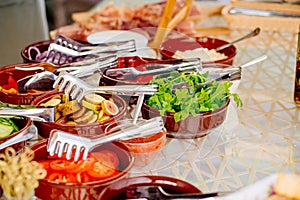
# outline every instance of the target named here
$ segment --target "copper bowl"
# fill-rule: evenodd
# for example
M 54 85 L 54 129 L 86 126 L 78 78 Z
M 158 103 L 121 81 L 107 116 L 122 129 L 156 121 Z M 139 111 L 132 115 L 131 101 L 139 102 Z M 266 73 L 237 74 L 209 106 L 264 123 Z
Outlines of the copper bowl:
M 40 70 L 28 71 L 18 70 L 14 68 L 17 66 L 23 67 L 27 67 L 33 64 L 34 63 L 23 63 L 21 64 L 14 64 L 2 67 L 1 66 L 0 73 L 0 84 L 1 86 L 7 84 L 8 77 L 11 76 L 16 81 L 27 76 L 32 75 L 36 73 L 41 72 Z M 2 91 L 0 91 L 0 101 L 7 103 L 13 104 L 24 105 L 30 105 L 33 100 L 39 96 L 46 93 L 47 92 L 29 93 L 19 93 L 15 94 Z
M 125 101 L 120 97 L 116 95 L 102 95 L 107 98 L 111 97 L 118 106 L 120 111 L 116 116 L 112 117 L 109 119 L 98 122 L 86 124 L 62 124 L 54 122 L 44 122 L 38 121 L 34 122 L 38 129 L 41 136 L 45 138 L 48 138 L 52 129 L 54 128 L 63 131 L 75 134 L 82 135 L 88 135 L 88 136 L 101 134 L 104 133 L 104 129 L 108 124 L 118 120 L 123 119 L 126 113 L 127 105 Z M 49 100 L 53 97 L 57 95 L 62 95 L 63 93 L 64 92 L 53 91 L 48 93 L 47 93 L 35 99 L 32 103 L 32 105 L 39 105 L 42 103 L 44 103 Z
M 35 190 L 35 196 L 40 199 L 47 200 L 61 200 L 65 199 L 72 200 L 80 200 L 84 199 L 95 200 L 97 199 L 101 191 L 104 187 L 113 183 L 114 182 L 126 177 L 128 173 L 132 167 L 134 159 L 133 159 L 132 155 L 128 152 L 127 147 L 120 143 L 114 142 L 116 143 L 107 143 L 96 147 L 93 151 L 99 151 L 105 149 L 115 152 L 118 156 L 119 160 L 119 164 L 118 168 L 121 172 L 108 178 L 95 181 L 91 182 L 81 183 L 61 183 L 47 180 L 43 179 L 39 181 L 39 186 Z M 48 140 L 45 139 L 31 147 L 34 152 L 34 160 L 38 161 L 41 160 L 47 159 L 48 155 L 46 148 Z
M 192 50 L 197 48 L 201 48 L 214 49 L 222 45 L 227 44 L 228 44 L 228 42 L 220 39 L 208 37 L 198 37 L 194 38 L 188 37 L 179 37 L 181 38 L 169 39 L 162 43 L 161 47 L 160 47 L 159 51 L 163 59 L 171 59 L 177 50 L 180 51 Z M 203 66 L 204 68 L 206 64 L 219 63 L 230 65 L 233 65 L 234 59 L 237 53 L 237 51 L 236 46 L 232 45 L 227 48 L 220 51 L 219 53 L 224 53 L 227 57 L 227 58 L 219 60 L 207 61 L 203 61 Z
M 0 144 L 7 141 L 8 140 L 20 134 L 24 133 L 28 129 L 32 122 L 30 118 L 26 117 L 19 116 L 21 117 L 19 118 L 11 118 L 12 121 L 16 124 L 19 129 L 20 130 L 8 136 L 0 138 Z M 26 145 L 26 141 L 21 141 L 23 142 L 19 142 L 9 147 L 13 147 L 15 150 L 17 152 L 23 148 Z M 4 152 L 6 148 L 0 150 L 0 153 L 2 153 Z
M 126 199 L 126 191 L 127 189 L 136 187 L 141 186 L 160 186 L 166 191 L 179 194 L 182 193 L 199 193 L 201 192 L 198 188 L 187 182 L 182 180 L 170 177 L 162 176 L 138 176 L 136 177 L 132 177 L 124 179 L 123 179 L 105 187 L 100 194 L 98 198 L 98 200 L 115 200 Z
M 228 98 L 227 102 L 221 107 L 215 110 L 207 112 L 201 113 L 196 114 L 196 116 L 189 115 L 186 119 L 176 122 L 174 119 L 174 113 L 167 112 L 163 117 L 165 127 L 167 131 L 167 136 L 173 138 L 183 138 L 190 139 L 202 137 L 208 134 L 212 130 L 218 127 L 223 123 L 226 118 L 228 107 L 230 103 L 230 99 Z M 149 119 L 154 117 L 161 116 L 158 110 L 149 106 L 145 103 L 143 103 L 141 111 L 144 119 Z

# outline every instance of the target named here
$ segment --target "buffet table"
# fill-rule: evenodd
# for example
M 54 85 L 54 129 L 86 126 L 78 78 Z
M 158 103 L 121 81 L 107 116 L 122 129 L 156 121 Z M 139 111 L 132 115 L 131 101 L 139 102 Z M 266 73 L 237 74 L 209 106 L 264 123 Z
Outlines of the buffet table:
M 132 170 L 131 176 L 149 174 L 175 177 L 190 182 L 204 192 L 223 191 L 233 191 L 251 184 L 272 174 L 280 172 L 289 172 L 300 173 L 300 151 L 299 146 L 300 138 L 299 134 L 300 128 L 300 113 L 293 101 L 294 78 L 296 57 L 297 34 L 288 32 L 274 32 L 262 30 L 260 35 L 236 44 L 238 51 L 234 64 L 237 66 L 264 54 L 268 56 L 268 59 L 260 63 L 242 70 L 242 78 L 237 92 L 241 97 L 244 104 L 242 108 L 236 108 L 234 104 L 231 105 L 223 125 L 205 137 L 193 140 L 179 139 L 168 139 L 161 153 L 146 167 L 137 167 Z M 231 30 L 230 34 L 217 36 L 230 42 L 250 32 L 241 28 L 240 30 Z M 224 19 L 220 16 L 215 16 L 201 22 L 200 26 L 214 25 L 226 26 Z M 103 4 L 108 2 L 103 0 Z

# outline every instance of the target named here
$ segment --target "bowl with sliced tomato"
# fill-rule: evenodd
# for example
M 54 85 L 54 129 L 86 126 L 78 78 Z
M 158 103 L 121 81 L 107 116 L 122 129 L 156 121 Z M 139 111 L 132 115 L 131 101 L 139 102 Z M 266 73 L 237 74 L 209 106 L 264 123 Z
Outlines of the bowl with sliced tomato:
M 32 105 L 37 105 L 46 107 L 50 106 L 55 108 L 55 122 L 42 122 L 38 121 L 34 122 L 38 129 L 41 136 L 45 138 L 48 138 L 53 127 L 59 130 L 75 134 L 88 136 L 102 134 L 105 128 L 108 124 L 113 122 L 124 118 L 126 113 L 127 106 L 126 102 L 122 98 L 117 95 L 105 94 L 98 94 L 92 93 L 87 95 L 80 101 L 73 99 L 66 95 L 62 92 L 57 91 L 53 91 L 36 98 L 32 103 Z
M 135 167 L 143 167 L 149 165 L 157 156 L 162 149 L 166 141 L 166 132 L 158 132 L 147 136 L 135 138 L 127 140 L 119 141 L 121 142 L 127 146 L 128 148 L 132 153 L 135 159 L 134 166 Z M 125 120 L 121 120 L 110 123 L 105 129 L 105 133 L 109 134 L 127 127 L 134 123 L 132 119 L 123 119 Z M 143 120 L 142 118 L 138 121 Z
M 78 161 L 74 161 L 74 152 L 70 160 L 66 159 L 66 156 L 59 157 L 55 154 L 51 157 L 47 151 L 47 145 L 48 139 L 45 139 L 31 147 L 34 152 L 34 160 L 38 161 L 46 170 L 47 174 L 45 178 L 39 181 L 39 185 L 35 191 L 35 195 L 40 199 L 44 199 L 55 200 L 60 199 L 77 200 L 86 199 L 93 200 L 97 198 L 104 187 L 120 179 L 127 177 L 128 173 L 132 167 L 134 159 L 128 150 L 126 146 L 121 143 L 116 142 L 103 144 L 95 147 L 89 154 L 86 160 L 80 159 Z
M 32 123 L 31 119 L 27 117 L 19 116 L 8 116 L 0 115 L 0 145 L 17 136 L 25 133 L 28 131 Z M 11 147 L 12 147 L 17 151 L 21 150 L 26 144 L 26 140 L 19 142 L 10 146 Z M 5 148 L 0 148 L 0 152 L 2 153 L 8 147 L 3 147 Z
M 33 100 L 39 96 L 49 91 L 50 90 L 28 90 L 20 92 L 19 93 L 18 85 L 18 81 L 34 74 L 37 73 L 41 72 L 41 70 L 20 70 L 15 67 L 28 68 L 36 64 L 33 63 L 22 63 L 18 64 L 13 64 L 1 67 L 0 72 L 0 101 L 3 102 L 12 104 L 23 105 L 30 105 Z

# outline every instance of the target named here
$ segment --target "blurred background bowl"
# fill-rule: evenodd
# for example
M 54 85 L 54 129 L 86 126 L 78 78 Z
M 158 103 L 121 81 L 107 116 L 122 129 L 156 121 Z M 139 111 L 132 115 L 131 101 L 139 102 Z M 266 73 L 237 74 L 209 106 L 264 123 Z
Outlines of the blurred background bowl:
M 129 152 L 126 146 L 120 143 L 114 142 L 116 143 L 107 143 L 96 147 L 93 151 L 95 152 L 103 150 L 110 150 L 118 155 L 119 161 L 118 169 L 120 172 L 108 178 L 96 181 L 83 183 L 61 183 L 47 180 L 43 179 L 39 181 L 39 186 L 35 189 L 35 194 L 39 199 L 56 200 L 64 199 L 73 200 L 80 200 L 84 199 L 95 200 L 98 198 L 99 194 L 104 187 L 113 183 L 114 182 L 126 177 L 132 167 L 134 160 L 132 156 Z M 46 149 L 48 140 L 45 139 L 31 147 L 34 152 L 34 160 L 38 161 L 47 159 L 49 155 Z
M 23 63 L 21 64 L 14 64 L 6 66 L 0 68 L 0 85 L 2 86 L 7 84 L 9 76 L 10 76 L 16 81 L 30 75 L 32 75 L 36 73 L 41 72 L 40 70 L 28 71 L 19 70 L 15 69 L 16 66 L 23 67 L 27 67 L 33 64 L 34 63 Z M 43 92 L 45 91 L 34 93 L 13 93 L 2 91 L 0 89 L 0 101 L 7 103 L 13 104 L 24 105 L 30 105 L 33 100 L 39 96 L 44 94 L 48 91 Z
M 208 37 L 198 37 L 194 38 L 188 37 L 179 37 L 181 38 L 169 39 L 168 39 L 164 42 L 162 44 L 159 50 L 159 52 L 164 60 L 165 59 L 175 58 L 173 57 L 176 51 L 182 51 L 193 50 L 199 48 L 215 49 L 216 48 L 225 44 L 228 44 L 228 42 L 220 39 Z M 223 53 L 228 58 L 218 60 L 204 61 L 203 60 L 203 65 L 208 64 L 217 63 L 221 63 L 231 65 L 234 63 L 234 59 L 237 53 L 237 49 L 233 44 L 225 49 L 222 50 L 218 53 Z
M 168 112 L 162 117 L 164 121 L 164 125 L 167 131 L 167 136 L 173 138 L 179 138 L 190 139 L 202 137 L 208 134 L 209 132 L 218 127 L 223 123 L 226 118 L 228 108 L 230 103 L 229 97 L 226 104 L 219 108 L 215 110 L 196 114 L 196 116 L 189 115 L 186 119 L 176 122 L 174 119 L 174 113 Z M 143 103 L 141 111 L 143 119 L 149 119 L 155 117 L 160 116 L 160 112 L 156 109 L 150 106 L 145 103 Z
M 158 132 L 148 136 L 136 138 L 133 139 L 120 141 L 122 143 L 126 145 L 130 151 L 131 152 L 132 152 L 135 159 L 134 166 L 137 167 L 142 167 L 147 165 L 150 164 L 162 149 L 164 144 L 166 140 L 166 133 L 164 132 Z M 129 119 L 125 119 L 125 120 L 116 121 L 109 124 L 105 129 L 105 133 L 114 132 L 118 130 L 122 130 L 122 128 L 124 128 L 133 123 L 133 120 Z
M 24 63 L 39 63 L 44 61 L 39 60 L 37 56 L 40 54 L 38 53 L 43 53 L 47 52 L 49 46 L 52 41 L 53 43 L 53 40 L 42 40 L 44 41 L 39 41 L 28 45 L 24 47 L 21 51 L 21 55 Z
M 104 133 L 104 129 L 108 124 L 118 120 L 123 119 L 126 113 L 127 105 L 125 101 L 120 97 L 116 95 L 103 95 L 106 99 L 111 98 L 113 99 L 115 104 L 119 107 L 119 113 L 116 115 L 108 119 L 98 122 L 86 124 L 65 124 L 54 122 L 44 122 L 38 121 L 34 122 L 38 129 L 40 135 L 45 138 L 48 138 L 51 130 L 54 128 L 63 131 L 75 134 L 82 135 L 87 135 L 89 136 L 94 135 L 98 135 Z M 63 92 L 53 91 L 45 94 L 35 99 L 32 103 L 32 105 L 39 105 L 46 102 L 55 96 L 59 95 L 63 95 Z
M 11 118 L 11 119 L 14 123 L 19 129 L 20 130 L 8 136 L 0 138 L 0 144 L 7 141 L 8 140 L 20 134 L 22 134 L 26 131 L 28 131 L 28 129 L 32 122 L 30 118 L 26 117 L 18 116 L 18 118 Z M 20 150 L 26 145 L 26 141 L 22 141 L 24 142 L 20 142 L 13 145 L 10 147 L 13 147 L 17 153 Z M 0 150 L 0 153 L 2 153 L 4 152 L 6 148 Z
M 144 186 L 160 186 L 165 190 L 168 192 L 180 194 L 181 193 L 197 193 L 201 192 L 198 188 L 187 182 L 182 180 L 170 177 L 162 176 L 135 176 L 137 177 L 132 177 L 123 179 L 115 182 L 105 187 L 100 194 L 98 198 L 98 200 L 115 200 L 126 199 L 126 190 L 133 187 Z

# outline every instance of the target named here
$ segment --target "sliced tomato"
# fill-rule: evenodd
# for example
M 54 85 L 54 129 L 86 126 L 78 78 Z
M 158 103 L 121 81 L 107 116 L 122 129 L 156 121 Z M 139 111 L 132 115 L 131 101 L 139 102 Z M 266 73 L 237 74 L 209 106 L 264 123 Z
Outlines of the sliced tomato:
M 73 164 L 75 165 L 74 168 L 68 170 L 69 173 L 81 173 L 87 171 L 92 168 L 93 165 L 96 161 L 97 160 L 93 157 L 89 157 L 85 160 L 80 160 Z
M 65 183 L 70 182 L 76 183 L 77 182 L 77 178 L 72 174 L 67 174 L 56 172 L 54 172 L 50 174 L 47 178 L 49 180 L 53 181 L 57 181 Z
M 108 163 L 103 164 L 101 161 L 96 161 L 93 166 L 87 173 L 93 177 L 98 178 L 104 179 L 102 178 L 107 178 L 117 173 L 118 171 L 114 168 L 113 163 L 109 163 L 111 164 L 109 166 Z
M 98 152 L 93 152 L 92 151 L 91 156 L 95 157 L 98 161 L 100 161 L 105 164 L 106 162 L 108 166 L 109 165 L 111 164 L 109 163 L 113 163 L 114 168 L 117 168 L 119 164 L 119 160 L 117 154 L 109 150 L 103 150 Z
M 65 160 L 61 159 L 56 159 L 58 160 L 52 160 L 50 163 L 50 165 L 51 169 L 60 171 L 61 170 L 70 170 L 76 167 L 76 165 L 74 161 Z

